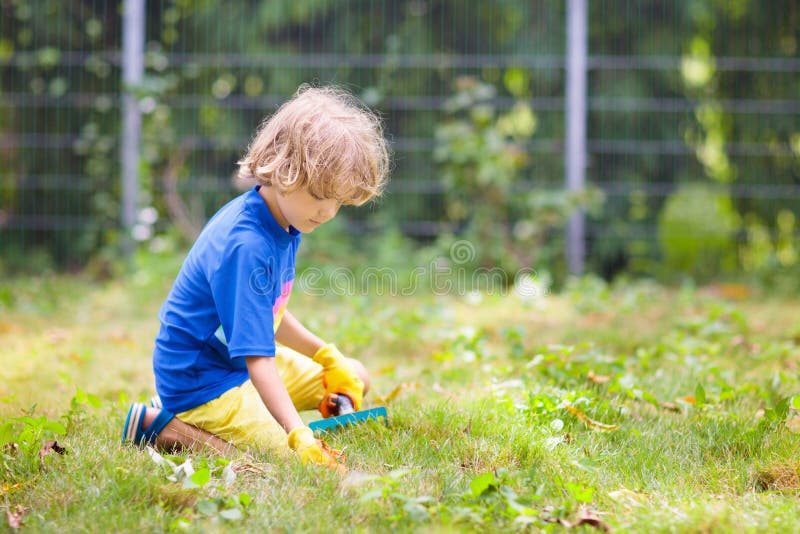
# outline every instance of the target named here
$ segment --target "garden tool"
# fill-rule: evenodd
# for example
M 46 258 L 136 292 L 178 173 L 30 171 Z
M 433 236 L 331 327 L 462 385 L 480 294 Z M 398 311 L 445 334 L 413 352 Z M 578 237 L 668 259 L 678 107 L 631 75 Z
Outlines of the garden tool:
M 357 424 L 371 419 L 376 420 L 383 418 L 384 422 L 388 421 L 386 408 L 382 406 L 366 410 L 354 411 L 352 401 L 345 395 L 340 395 L 332 394 L 326 400 L 329 404 L 332 413 L 338 414 L 336 416 L 311 422 L 308 426 L 313 432 L 323 434 L 329 431 L 349 425 L 353 424 Z

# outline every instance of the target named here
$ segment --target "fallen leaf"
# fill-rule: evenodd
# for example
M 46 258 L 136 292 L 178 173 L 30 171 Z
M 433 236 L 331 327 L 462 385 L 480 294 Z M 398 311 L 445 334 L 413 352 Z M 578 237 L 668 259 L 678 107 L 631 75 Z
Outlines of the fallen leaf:
M 381 405 L 386 404 L 394 400 L 402 391 L 415 388 L 419 385 L 415 383 L 401 383 L 392 390 L 388 395 L 384 396 L 376 396 L 374 399 L 374 403 L 377 405 Z
M 588 525 L 606 532 L 611 532 L 611 527 L 600 519 L 596 512 L 584 507 L 579 509 L 576 520 L 572 522 L 565 519 L 560 519 L 559 522 L 562 526 L 569 528 L 573 528 L 585 525 Z
M 17 334 L 23 331 L 22 327 L 15 323 L 0 321 L 0 334 L 6 334 L 10 333 Z
M 345 455 L 341 450 L 335 449 L 329 446 L 325 441 L 321 440 L 317 440 L 318 443 L 323 451 L 328 455 L 334 458 L 340 462 L 345 462 Z
M 5 483 L 0 484 L 0 497 L 6 494 L 9 494 L 25 485 L 24 483 L 19 483 L 11 484 Z
M 16 443 L 10 442 L 12 443 L 7 443 L 3 448 L 4 453 L 8 454 L 8 455 L 12 456 L 16 455 L 19 451 L 19 445 Z
M 58 444 L 55 440 L 50 440 L 40 449 L 39 454 L 41 464 L 44 466 L 44 458 L 52 452 L 63 455 L 66 451 L 66 449 Z
M 681 411 L 679 406 L 673 403 L 669 402 L 660 402 L 659 405 L 660 407 L 669 411 L 677 412 Z
M 598 375 L 594 373 L 591 369 L 588 374 L 588 379 L 592 382 L 598 384 L 606 383 L 610 381 L 611 377 L 603 375 Z
M 237 462 L 232 468 L 235 473 L 252 473 L 258 475 L 263 475 L 271 472 L 273 468 L 272 464 L 266 463 L 244 462 Z
M 750 287 L 742 284 L 728 283 L 717 283 L 708 286 L 708 289 L 711 294 L 715 296 L 732 300 L 745 300 L 750 296 L 751 292 Z
M 8 526 L 12 529 L 20 529 L 23 523 L 22 519 L 24 514 L 26 510 L 22 505 L 16 505 L 13 512 L 11 508 L 6 508 L 6 515 Z
M 580 410 L 571 405 L 565 405 L 564 408 L 575 416 L 585 424 L 590 429 L 602 432 L 613 431 L 620 429 L 618 425 L 605 424 L 591 419 Z

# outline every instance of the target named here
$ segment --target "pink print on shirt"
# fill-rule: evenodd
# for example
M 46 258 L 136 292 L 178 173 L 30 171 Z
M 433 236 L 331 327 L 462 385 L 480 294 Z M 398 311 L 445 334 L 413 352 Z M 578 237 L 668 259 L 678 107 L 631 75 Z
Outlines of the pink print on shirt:
M 294 280 L 293 279 L 284 283 L 281 290 L 281 295 L 277 298 L 273 307 L 273 317 L 274 331 L 277 331 L 287 306 Z

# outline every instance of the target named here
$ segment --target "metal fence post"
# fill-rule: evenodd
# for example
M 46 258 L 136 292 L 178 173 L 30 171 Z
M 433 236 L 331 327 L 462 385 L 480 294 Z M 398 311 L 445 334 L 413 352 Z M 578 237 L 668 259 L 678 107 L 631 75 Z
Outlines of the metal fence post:
M 140 154 L 141 127 L 142 119 L 134 91 L 136 86 L 141 82 L 144 69 L 145 17 L 145 0 L 124 0 L 123 9 L 122 51 L 122 128 L 120 144 L 121 148 L 120 158 L 121 162 L 121 206 L 122 240 L 123 252 L 126 258 L 130 258 L 133 248 L 132 230 L 136 222 L 138 187 L 138 170 Z
M 587 135 L 587 85 L 588 11 L 587 0 L 569 0 L 567 7 L 567 43 L 565 120 L 566 124 L 565 157 L 566 188 L 570 191 L 576 191 L 584 188 L 585 184 Z M 583 210 L 578 210 L 568 219 L 566 251 L 569 271 L 574 274 L 580 274 L 584 271 L 585 249 L 585 224 Z

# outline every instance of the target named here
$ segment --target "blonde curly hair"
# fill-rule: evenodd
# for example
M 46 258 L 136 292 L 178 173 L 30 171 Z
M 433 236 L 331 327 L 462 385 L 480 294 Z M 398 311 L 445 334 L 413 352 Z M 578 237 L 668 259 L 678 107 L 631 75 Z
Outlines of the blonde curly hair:
M 360 205 L 381 194 L 386 183 L 389 170 L 389 152 L 379 117 L 346 91 L 332 86 L 314 87 L 302 85 L 295 95 L 259 126 L 244 157 L 238 162 L 240 179 L 253 179 L 265 186 L 277 186 L 282 193 L 289 193 L 305 186 L 312 195 L 321 198 L 333 198 L 344 204 Z

